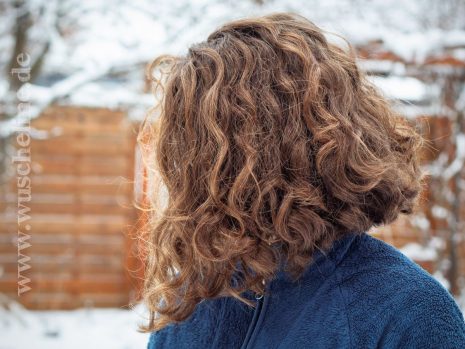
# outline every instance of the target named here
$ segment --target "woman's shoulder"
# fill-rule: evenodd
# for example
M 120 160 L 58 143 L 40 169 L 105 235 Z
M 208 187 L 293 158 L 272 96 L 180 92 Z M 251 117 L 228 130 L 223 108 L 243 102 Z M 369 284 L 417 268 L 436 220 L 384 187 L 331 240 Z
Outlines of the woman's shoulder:
M 354 330 L 354 341 L 361 345 L 375 344 L 383 347 L 465 348 L 465 327 L 463 315 L 450 293 L 433 277 L 396 248 L 368 234 L 364 233 L 356 238 L 346 256 L 337 268 L 338 282 L 351 326 Z
M 162 329 L 151 333 L 148 345 L 148 349 L 161 348 L 177 348 L 207 347 L 215 336 L 215 325 L 218 319 L 219 309 L 221 308 L 222 298 L 211 300 L 206 300 L 198 304 L 194 312 L 185 321 L 170 324 Z M 197 330 L 194 333 L 193 329 Z
M 345 257 L 336 268 L 338 275 L 338 284 L 344 289 L 348 306 L 362 302 L 366 304 L 373 302 L 377 304 L 387 304 L 391 306 L 384 310 L 393 309 L 397 306 L 412 306 L 418 308 L 431 306 L 435 307 L 437 302 L 449 304 L 462 315 L 450 292 L 437 280 L 426 271 L 395 247 L 367 233 L 363 233 L 355 238 L 348 252 Z
M 366 284 L 367 287 L 377 285 L 378 290 L 380 285 L 385 285 L 384 291 L 401 289 L 405 291 L 409 290 L 437 292 L 451 296 L 443 285 L 426 271 L 395 247 L 367 233 L 363 233 L 355 237 L 345 257 L 336 268 L 342 281 L 349 284 Z
M 151 333 L 147 349 L 164 348 L 182 349 L 185 348 L 232 348 L 241 346 L 238 342 L 245 337 L 248 325 L 252 318 L 254 309 L 234 298 L 230 297 L 220 297 L 204 300 L 197 305 L 194 312 L 185 320 L 178 323 L 173 323 L 156 332 Z

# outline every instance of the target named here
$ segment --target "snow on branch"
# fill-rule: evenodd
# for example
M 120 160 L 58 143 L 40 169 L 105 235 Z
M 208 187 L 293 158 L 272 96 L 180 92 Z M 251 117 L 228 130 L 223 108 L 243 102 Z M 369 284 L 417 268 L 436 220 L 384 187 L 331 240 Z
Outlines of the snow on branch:
M 60 81 L 49 87 L 43 87 L 27 83 L 22 86 L 17 94 L 27 98 L 19 103 L 29 103 L 29 107 L 19 112 L 13 117 L 4 121 L 0 121 L 0 138 L 7 137 L 13 133 L 19 128 L 38 116 L 49 106 L 59 100 L 68 96 L 80 87 L 86 84 L 97 80 L 114 73 L 119 73 L 133 69 L 138 66 L 145 64 L 145 62 L 135 62 L 132 64 L 125 63 L 118 66 L 110 66 L 99 69 L 89 69 L 78 72 L 65 79 Z

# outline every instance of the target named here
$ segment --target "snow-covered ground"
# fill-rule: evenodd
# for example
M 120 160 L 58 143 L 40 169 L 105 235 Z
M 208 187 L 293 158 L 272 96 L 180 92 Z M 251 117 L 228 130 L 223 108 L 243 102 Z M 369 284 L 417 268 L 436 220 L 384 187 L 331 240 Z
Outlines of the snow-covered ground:
M 117 309 L 84 309 L 72 311 L 28 311 L 14 304 L 9 312 L 0 308 L 0 349 L 135 349 L 146 348 L 148 340 L 148 334 L 138 332 L 137 328 L 138 324 L 145 323 L 146 315 L 143 311 L 143 307 L 139 306 L 131 310 Z

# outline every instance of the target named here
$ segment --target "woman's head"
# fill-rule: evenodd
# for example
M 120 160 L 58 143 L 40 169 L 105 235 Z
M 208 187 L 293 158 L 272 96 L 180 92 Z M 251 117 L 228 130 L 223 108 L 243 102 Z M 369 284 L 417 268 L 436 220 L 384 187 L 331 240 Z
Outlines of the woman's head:
M 163 212 L 158 212 L 150 222 L 145 298 L 151 310 L 157 314 L 146 329 L 158 329 L 170 322 L 184 320 L 203 299 L 226 295 L 237 297 L 245 290 L 262 292 L 263 280 L 270 281 L 282 260 L 290 274 L 297 278 L 308 264 L 317 249 L 327 249 L 333 241 L 348 232 L 363 232 L 373 226 L 391 222 L 401 213 L 410 213 L 420 187 L 420 175 L 416 155 L 421 139 L 409 125 L 393 111 L 385 100 L 358 69 L 353 54 L 327 41 L 321 29 L 299 15 L 276 14 L 231 22 L 212 33 L 207 40 L 191 47 L 185 57 L 164 56 L 155 60 L 151 69 L 156 72 L 169 70 L 163 81 L 155 81 L 156 91 L 163 93 L 154 145 L 156 171 L 166 189 L 167 201 Z

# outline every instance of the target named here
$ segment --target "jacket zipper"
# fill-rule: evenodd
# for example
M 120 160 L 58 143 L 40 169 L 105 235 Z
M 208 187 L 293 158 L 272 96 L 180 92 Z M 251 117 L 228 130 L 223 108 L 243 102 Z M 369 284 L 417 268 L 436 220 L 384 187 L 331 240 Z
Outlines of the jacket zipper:
M 262 315 L 267 302 L 268 298 L 265 291 L 265 294 L 255 296 L 257 303 L 254 312 L 252 320 L 249 326 L 247 331 L 246 336 L 240 349 L 247 349 L 252 348 L 251 346 L 259 329 L 259 326 L 262 320 Z

